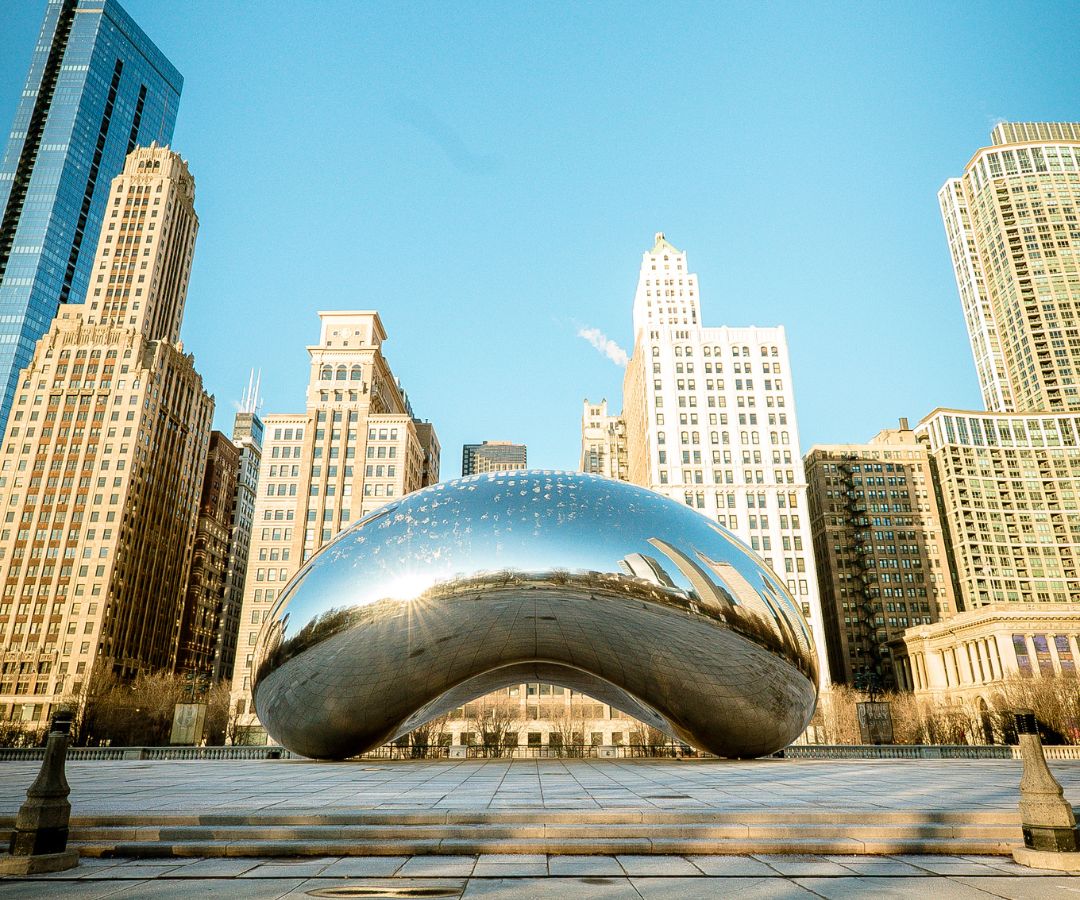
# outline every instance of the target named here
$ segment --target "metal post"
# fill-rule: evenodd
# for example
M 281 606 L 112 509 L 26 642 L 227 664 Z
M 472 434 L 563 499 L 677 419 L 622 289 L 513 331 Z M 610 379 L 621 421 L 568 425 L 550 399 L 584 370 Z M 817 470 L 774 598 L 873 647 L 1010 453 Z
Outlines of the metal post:
M 54 716 L 48 737 L 43 761 L 38 776 L 27 791 L 27 798 L 19 810 L 10 844 L 10 855 L 0 857 L 0 874 L 30 874 L 65 870 L 78 865 L 79 851 L 67 849 L 70 804 L 67 798 L 70 792 L 64 769 L 72 715 L 70 711 L 61 711 Z
M 1074 812 L 1069 802 L 1065 800 L 1062 786 L 1054 777 L 1047 764 L 1038 732 L 1036 717 L 1031 710 L 1018 710 L 1014 716 L 1023 764 L 1019 803 L 1025 847 L 1015 849 L 1013 855 L 1016 862 L 1032 867 L 1070 871 L 1080 871 L 1080 844 Z

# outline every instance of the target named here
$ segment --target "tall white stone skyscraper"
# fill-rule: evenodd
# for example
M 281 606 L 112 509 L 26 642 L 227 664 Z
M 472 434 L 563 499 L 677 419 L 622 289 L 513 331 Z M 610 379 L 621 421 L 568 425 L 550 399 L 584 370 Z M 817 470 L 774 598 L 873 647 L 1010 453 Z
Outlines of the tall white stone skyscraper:
M 829 682 L 807 502 L 807 487 L 802 466 L 790 367 L 784 327 L 703 327 L 697 276 L 689 271 L 687 257 L 659 234 L 652 249 L 644 254 L 633 308 L 634 348 L 624 379 L 624 405 L 629 481 L 658 491 L 690 506 L 733 532 L 755 550 L 786 584 L 811 625 L 819 650 L 823 683 Z

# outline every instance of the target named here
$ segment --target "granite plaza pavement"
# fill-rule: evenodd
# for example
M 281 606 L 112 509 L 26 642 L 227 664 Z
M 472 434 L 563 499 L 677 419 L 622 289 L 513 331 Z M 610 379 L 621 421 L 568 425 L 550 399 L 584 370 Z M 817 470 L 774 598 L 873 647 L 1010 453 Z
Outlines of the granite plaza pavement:
M 803 810 L 1015 810 L 1021 764 L 1011 761 L 760 760 L 751 762 L 553 760 L 323 763 L 262 761 L 71 762 L 67 768 L 74 814 L 268 814 L 365 810 L 623 810 L 630 809 Z M 767 898 L 812 897 L 1056 898 L 1080 900 L 1080 878 L 1022 868 L 1003 856 L 687 855 L 474 855 L 337 857 L 284 859 L 222 858 L 84 859 L 76 870 L 38 878 L 0 880 L 0 897 L 113 898 L 300 898 L 320 896 L 491 898 L 684 898 L 711 897 Z M 13 815 L 37 769 L 37 763 L 0 762 L 0 816 Z M 1080 762 L 1054 762 L 1052 768 L 1074 803 L 1080 794 Z
M 383 761 L 316 762 L 307 760 L 191 761 L 91 761 L 66 763 L 74 815 L 93 813 L 324 811 L 346 809 L 652 809 L 707 808 L 734 810 L 801 808 L 807 809 L 896 810 L 1017 809 L 1021 762 L 1009 760 L 679 760 L 551 760 Z M 40 766 L 40 762 L 0 762 L 0 815 L 14 815 Z M 1054 761 L 1051 767 L 1074 804 L 1080 802 L 1080 761 Z

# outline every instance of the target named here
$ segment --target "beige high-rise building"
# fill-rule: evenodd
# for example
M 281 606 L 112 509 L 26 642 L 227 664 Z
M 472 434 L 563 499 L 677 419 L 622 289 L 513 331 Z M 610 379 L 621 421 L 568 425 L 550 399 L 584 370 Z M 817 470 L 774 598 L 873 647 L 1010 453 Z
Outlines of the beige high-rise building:
M 381 350 L 387 335 L 377 312 L 372 311 L 320 312 L 320 342 L 309 347 L 310 372 L 305 413 L 266 415 L 264 436 L 233 683 L 233 701 L 239 713 L 238 741 L 264 743 L 265 734 L 253 712 L 250 693 L 251 666 L 260 628 L 285 583 L 304 561 L 348 525 L 387 502 L 438 480 L 439 444 L 432 425 L 415 420 L 408 400 Z
M 697 276 L 689 271 L 686 253 L 672 246 L 661 232 L 643 256 L 634 303 L 634 349 L 625 374 L 623 417 L 626 428 L 628 481 L 673 497 L 732 531 L 763 558 L 788 587 L 810 624 L 821 655 L 822 683 L 829 683 L 823 626 L 811 539 L 806 485 L 800 451 L 790 364 L 784 327 L 703 327 Z
M 0 452 L 0 552 L 2 664 L 0 714 L 40 727 L 57 701 L 82 695 L 93 670 L 123 678 L 174 666 L 214 403 L 178 340 L 198 222 L 193 208 L 194 182 L 185 162 L 169 149 L 154 146 L 133 150 L 112 186 L 94 261 L 88 301 L 84 306 L 64 306 L 36 347 L 33 361 L 23 370 Z
M 1080 123 L 1001 123 L 992 130 L 991 146 L 980 149 L 968 163 L 962 177 L 948 180 L 938 194 L 985 407 L 996 412 L 1039 410 L 1059 412 L 1080 410 L 1080 133 Z
M 586 399 L 583 403 L 582 426 L 582 445 L 579 469 L 583 472 L 601 475 L 623 481 L 628 480 L 628 461 L 625 423 L 621 415 L 609 415 L 606 398 L 596 405 Z
M 959 607 L 969 611 L 996 602 L 1075 603 L 1080 613 L 1080 519 L 1080 416 L 1033 412 L 1026 415 L 936 409 L 914 429 L 930 454 L 941 517 L 947 526 Z
M 954 616 L 956 608 L 947 552 L 946 534 L 938 514 L 928 450 L 902 418 L 899 429 L 886 429 L 864 444 L 813 445 L 805 456 L 810 516 L 830 669 L 835 680 L 851 684 L 877 674 L 879 687 L 895 687 L 898 681 L 886 643 L 914 625 L 929 624 Z

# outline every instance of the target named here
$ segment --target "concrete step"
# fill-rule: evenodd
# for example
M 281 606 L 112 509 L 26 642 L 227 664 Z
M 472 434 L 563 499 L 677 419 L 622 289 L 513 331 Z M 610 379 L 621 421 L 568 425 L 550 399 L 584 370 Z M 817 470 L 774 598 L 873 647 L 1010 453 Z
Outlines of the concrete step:
M 435 841 L 459 839 L 506 840 L 585 840 L 602 836 L 606 838 L 683 839 L 708 840 L 751 839 L 774 840 L 805 837 L 819 839 L 849 838 L 882 840 L 924 838 L 947 839 L 971 838 L 1008 840 L 1019 832 L 1016 826 L 999 824 L 870 824 L 841 822 L 832 824 L 798 823 L 763 825 L 700 823 L 567 824 L 367 825 L 270 826 L 145 826 L 135 827 L 75 826 L 70 831 L 71 839 L 82 841 L 186 842 L 203 840 L 232 842 L 255 841 L 336 841 L 353 843 L 414 840 Z
M 86 856 L 256 856 L 260 857 L 363 856 L 500 853 L 587 854 L 807 853 L 852 854 L 1007 854 L 1022 840 L 1016 810 L 929 811 L 761 810 L 732 811 L 711 809 L 533 810 L 351 810 L 249 813 L 96 814 L 71 817 L 71 844 Z
M 201 813 L 107 813 L 73 814 L 70 821 L 73 827 L 257 826 L 289 826 L 533 824 L 667 824 L 696 823 L 758 825 L 800 823 L 833 824 L 837 823 L 914 825 L 931 824 L 1004 824 L 1020 826 L 1019 810 L 962 810 L 856 811 L 840 809 L 722 810 L 701 807 L 678 810 L 629 808 L 608 810 L 582 809 L 393 810 L 343 809 L 330 812 L 296 812 L 256 811 L 248 813 L 207 812 Z M 14 817 L 0 818 L 0 830 L 13 828 Z
M 190 841 L 186 842 L 146 841 L 141 842 L 73 841 L 69 845 L 85 856 L 106 857 L 308 857 L 509 854 L 569 854 L 573 855 L 656 854 L 842 854 L 846 855 L 883 854 L 1009 855 L 1019 840 L 914 838 L 864 841 L 850 838 L 713 839 L 613 838 L 599 835 L 589 839 L 494 839 L 392 840 L 364 843 L 333 841 Z

